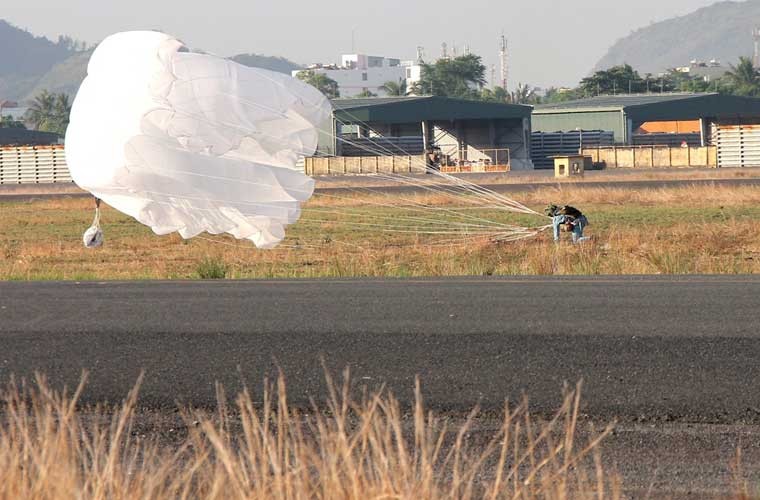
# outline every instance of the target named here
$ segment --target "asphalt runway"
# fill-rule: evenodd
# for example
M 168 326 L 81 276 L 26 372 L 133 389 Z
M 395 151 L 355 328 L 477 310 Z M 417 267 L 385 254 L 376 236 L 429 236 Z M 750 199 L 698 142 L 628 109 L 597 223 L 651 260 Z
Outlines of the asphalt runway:
M 550 182 L 530 182 L 530 177 L 524 176 L 524 182 L 497 183 L 482 173 L 484 182 L 478 186 L 498 193 L 507 194 L 536 191 L 540 189 L 553 188 L 571 189 L 576 188 L 613 188 L 627 190 L 660 189 L 695 187 L 710 185 L 721 187 L 760 187 L 760 178 L 704 179 L 625 180 L 605 181 L 603 176 L 596 177 L 597 180 Z M 364 195 L 373 193 L 394 194 L 429 193 L 429 187 L 404 184 L 388 185 L 376 185 L 378 179 L 372 176 L 337 177 L 319 181 L 314 195 L 350 195 L 355 194 Z M 55 190 L 49 193 L 47 185 L 40 187 L 38 192 L 19 192 L 3 189 L 0 185 L 0 202 L 26 202 L 64 198 L 91 198 L 91 194 L 67 186 L 68 190 Z M 469 174 L 465 179 L 475 183 L 480 183 L 479 174 Z M 351 186 L 340 185 L 348 180 L 352 182 Z M 426 176 L 420 176 L 423 180 Z M 444 183 L 440 186 L 448 186 Z
M 172 415 L 176 404 L 213 407 L 217 380 L 232 394 L 245 384 L 256 392 L 265 376 L 273 377 L 280 368 L 286 374 L 291 402 L 300 405 L 325 399 L 323 363 L 333 374 L 350 365 L 354 386 L 389 387 L 405 406 L 411 403 L 415 377 L 419 375 L 428 408 L 460 417 L 478 403 L 484 410 L 481 424 L 488 427 L 507 397 L 514 401 L 527 393 L 535 413 L 550 415 L 559 405 L 563 383 L 583 382 L 583 418 L 601 424 L 617 419 L 619 431 L 604 445 L 605 458 L 618 467 L 628 491 L 640 494 L 652 486 L 656 495 L 705 495 L 725 491 L 730 477 L 729 464 L 737 446 L 743 446 L 746 468 L 757 473 L 760 451 L 760 277 L 724 277 L 477 278 L 385 281 L 366 280 L 219 282 L 0 283 L 0 383 L 41 372 L 56 386 L 76 386 L 82 370 L 89 370 L 89 383 L 83 395 L 83 403 L 120 402 L 143 369 L 146 376 L 141 392 L 141 409 Z
M 146 403 L 160 408 L 180 401 L 195 405 L 213 405 L 215 380 L 236 391 L 242 381 L 255 385 L 279 365 L 288 377 L 291 395 L 300 402 L 321 394 L 323 376 L 320 356 L 334 371 L 350 365 L 356 379 L 390 386 L 402 399 L 409 395 L 415 376 L 419 374 L 430 404 L 440 410 L 465 410 L 477 403 L 488 409 L 499 409 L 505 397 L 516 398 L 525 390 L 538 410 L 552 411 L 556 405 L 563 382 L 585 381 L 586 412 L 597 417 L 718 423 L 760 422 L 760 277 L 709 278 L 604 277 L 600 278 L 453 279 L 406 281 L 121 282 L 101 283 L 0 283 L 0 378 L 42 371 L 56 382 L 74 385 L 83 368 L 91 372 L 87 400 L 120 400 L 143 369 L 148 373 L 142 395 Z
M 535 182 L 484 184 L 479 186 L 497 193 L 506 194 L 535 191 L 540 189 L 553 188 L 571 189 L 578 188 L 591 189 L 596 188 L 605 189 L 612 188 L 626 190 L 665 189 L 706 186 L 711 185 L 722 187 L 760 187 L 760 179 L 750 178 L 740 178 L 738 179 L 686 179 L 656 180 L 623 180 L 609 181 L 597 180 L 593 181 Z M 324 194 L 364 194 L 375 192 L 394 194 L 425 193 L 430 190 L 422 186 L 398 185 L 375 187 L 363 186 L 359 185 L 350 187 L 323 187 L 315 190 L 315 195 Z

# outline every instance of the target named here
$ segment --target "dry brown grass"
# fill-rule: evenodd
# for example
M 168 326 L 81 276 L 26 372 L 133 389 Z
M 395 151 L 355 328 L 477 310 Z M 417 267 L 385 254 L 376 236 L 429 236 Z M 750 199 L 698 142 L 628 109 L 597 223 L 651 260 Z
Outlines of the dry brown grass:
M 404 195 L 401 199 L 379 194 L 356 193 L 339 198 L 317 197 L 305 207 L 304 220 L 289 229 L 289 237 L 281 248 L 265 251 L 227 237 L 206 237 L 184 241 L 177 235 L 158 237 L 130 218 L 108 208 L 103 215 L 106 245 L 95 251 L 84 249 L 79 238 L 92 219 L 92 206 L 89 200 L 65 199 L 27 203 L 0 204 L 0 279 L 168 279 L 208 277 L 207 269 L 223 269 L 226 278 L 317 277 L 381 277 L 483 275 L 749 273 L 760 272 L 760 189 L 753 187 L 734 187 L 709 186 L 632 191 L 621 189 L 564 185 L 513 195 L 518 200 L 538 210 L 549 202 L 575 204 L 588 214 L 592 224 L 587 232 L 594 240 L 585 246 L 555 245 L 548 234 L 518 243 L 493 244 L 486 238 L 448 241 L 411 234 L 386 233 L 350 225 L 357 221 L 372 222 L 375 216 L 388 222 L 406 211 L 404 204 L 412 201 L 442 207 L 452 207 L 452 199 L 439 195 Z M 545 224 L 544 218 L 500 214 L 504 221 L 522 224 Z M 398 207 L 385 207 L 396 200 Z
M 189 411 L 183 412 L 189 436 L 174 446 L 136 437 L 132 431 L 138 392 L 135 388 L 121 407 L 108 414 L 101 409 L 80 412 L 75 405 L 82 386 L 71 396 L 54 391 L 39 377 L 36 387 L 12 384 L 2 394 L 3 404 L 0 421 L 0 499 L 180 499 L 191 498 L 228 499 L 314 498 L 337 499 L 396 498 L 404 499 L 535 498 L 621 498 L 619 481 L 603 467 L 599 447 L 611 428 L 591 433 L 588 441 L 578 442 L 580 390 L 567 391 L 563 403 L 552 420 L 538 421 L 529 415 L 527 403 L 506 407 L 501 424 L 486 434 L 473 432 L 474 411 L 464 423 L 450 428 L 444 420 L 425 410 L 418 383 L 415 406 L 408 415 L 393 397 L 384 391 L 352 399 L 347 375 L 342 386 L 332 387 L 327 411 L 301 412 L 289 406 L 282 376 L 275 386 L 266 386 L 261 404 L 254 404 L 250 393 L 241 393 L 230 409 L 220 394 L 218 416 Z
M 611 169 L 604 171 L 587 171 L 585 178 L 575 178 L 558 180 L 552 176 L 541 172 L 522 172 L 477 174 L 473 176 L 468 174 L 460 175 L 463 179 L 482 184 L 521 184 L 525 183 L 552 184 L 559 182 L 572 185 L 593 182 L 649 181 L 666 180 L 704 180 L 760 178 L 760 168 L 726 169 L 703 169 L 683 168 L 681 169 Z M 370 187 L 389 186 L 397 184 L 394 180 L 383 176 L 363 175 L 350 176 L 316 177 L 317 187 L 323 188 L 338 187 Z M 430 176 L 419 175 L 413 178 L 436 180 Z
M 697 185 L 634 190 L 625 188 L 597 187 L 571 183 L 569 184 L 554 184 L 534 190 L 505 195 L 525 205 L 539 209 L 552 201 L 571 204 L 623 205 L 627 204 L 661 206 L 685 205 L 693 208 L 724 206 L 738 206 L 760 203 L 760 188 L 752 186 Z M 422 204 L 436 206 L 462 205 L 462 196 L 452 196 L 436 193 L 410 194 L 385 194 L 367 189 L 356 189 L 339 195 L 332 194 L 322 195 L 318 193 L 308 206 L 313 207 L 362 207 L 383 205 L 392 203 L 411 204 Z

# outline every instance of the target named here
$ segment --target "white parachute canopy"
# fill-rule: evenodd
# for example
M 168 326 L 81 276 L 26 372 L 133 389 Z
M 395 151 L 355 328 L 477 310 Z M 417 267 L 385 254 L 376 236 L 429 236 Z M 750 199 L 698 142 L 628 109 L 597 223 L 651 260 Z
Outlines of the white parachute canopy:
M 153 229 L 156 234 L 178 232 L 187 239 L 205 231 L 214 234 L 228 233 L 240 239 L 247 238 L 260 248 L 273 248 L 285 237 L 285 226 L 299 220 L 301 205 L 313 194 L 314 180 L 295 169 L 298 157 L 315 153 L 319 129 L 327 124 L 332 111 L 328 100 L 313 87 L 283 74 L 243 66 L 227 59 L 191 52 L 176 38 L 159 32 L 139 31 L 114 34 L 103 41 L 91 56 L 87 75 L 74 101 L 66 137 L 67 164 L 77 185 Z

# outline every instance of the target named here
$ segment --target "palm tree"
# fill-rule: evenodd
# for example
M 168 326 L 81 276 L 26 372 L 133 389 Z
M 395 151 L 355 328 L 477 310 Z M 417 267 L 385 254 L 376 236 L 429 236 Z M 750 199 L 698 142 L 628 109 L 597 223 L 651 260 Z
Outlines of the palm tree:
M 385 82 L 379 89 L 383 91 L 390 96 L 403 96 L 407 95 L 407 85 L 406 80 L 400 78 L 398 82 L 390 81 Z
M 520 83 L 516 88 L 511 94 L 509 99 L 511 103 L 516 104 L 525 104 L 530 102 L 535 99 L 535 89 L 528 85 Z
M 66 94 L 51 94 L 47 90 L 43 90 L 35 98 L 26 115 L 28 122 L 32 124 L 36 130 L 56 133 L 64 136 L 69 122 L 69 118 L 71 107 L 69 96 Z
M 748 96 L 755 96 L 760 94 L 760 73 L 753 63 L 751 59 L 747 57 L 740 57 L 739 64 L 736 66 L 731 65 L 731 70 L 725 73 L 725 77 L 729 84 L 733 89 L 733 94 Z
M 71 109 L 71 104 L 68 94 L 60 93 L 55 96 L 54 106 L 55 118 L 55 127 L 54 132 L 64 135 L 68 126 Z
M 336 98 L 340 96 L 338 83 L 334 80 L 321 73 L 317 73 L 311 70 L 305 70 L 297 73 L 296 77 L 300 80 L 315 87 L 329 98 Z
M 27 113 L 28 122 L 37 130 L 47 131 L 52 126 L 55 119 L 55 96 L 46 90 L 42 90 L 35 98 Z

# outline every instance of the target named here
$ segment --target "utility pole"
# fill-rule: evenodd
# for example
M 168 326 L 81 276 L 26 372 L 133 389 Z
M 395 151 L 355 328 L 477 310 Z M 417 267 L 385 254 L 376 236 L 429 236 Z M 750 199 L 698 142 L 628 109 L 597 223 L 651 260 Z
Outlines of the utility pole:
M 501 72 L 500 79 L 501 87 L 506 91 L 508 88 L 508 45 L 507 38 L 502 33 L 500 41 L 500 53 L 499 51 L 500 58 Z
M 443 42 L 441 45 L 441 58 L 444 59 L 448 59 L 448 46 L 446 42 Z
M 760 28 L 755 28 L 753 31 L 754 51 L 753 60 L 753 64 L 756 68 L 760 67 Z

